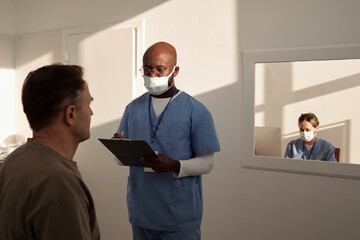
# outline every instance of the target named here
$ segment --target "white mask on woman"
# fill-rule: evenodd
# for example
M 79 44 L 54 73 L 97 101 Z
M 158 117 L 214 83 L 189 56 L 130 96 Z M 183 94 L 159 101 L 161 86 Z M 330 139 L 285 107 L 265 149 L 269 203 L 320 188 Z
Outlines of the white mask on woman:
M 316 134 L 314 131 L 314 130 L 312 131 L 299 131 L 301 138 L 304 141 L 309 142 L 314 139 L 314 138 Z

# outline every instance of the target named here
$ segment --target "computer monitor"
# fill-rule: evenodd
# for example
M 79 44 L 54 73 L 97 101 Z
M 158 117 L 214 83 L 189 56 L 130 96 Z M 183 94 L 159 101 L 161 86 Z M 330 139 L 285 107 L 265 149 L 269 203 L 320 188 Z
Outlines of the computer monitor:
M 278 157 L 282 157 L 281 144 L 281 128 L 277 127 L 260 127 L 256 126 L 254 130 L 255 148 L 255 155 L 267 156 Z

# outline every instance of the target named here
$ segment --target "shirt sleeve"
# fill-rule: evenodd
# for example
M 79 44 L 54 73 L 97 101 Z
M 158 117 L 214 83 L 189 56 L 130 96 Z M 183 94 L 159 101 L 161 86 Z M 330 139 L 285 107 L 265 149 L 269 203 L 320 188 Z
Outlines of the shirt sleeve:
M 191 143 L 194 153 L 195 151 L 196 156 L 209 154 L 220 151 L 220 145 L 217 136 L 214 123 L 211 115 L 209 111 L 205 108 L 202 104 L 198 111 L 194 111 L 192 118 L 193 120 L 190 134 L 191 138 Z
M 337 162 L 336 158 L 335 157 L 335 148 L 331 145 L 329 145 L 328 150 L 326 155 L 326 159 L 325 159 L 326 161 Z
M 201 155 L 200 155 L 194 158 L 187 160 L 180 160 L 180 170 L 178 174 L 174 173 L 174 177 L 178 178 L 190 176 L 194 176 L 206 174 L 211 172 L 214 166 L 215 158 L 214 153 L 211 154 Z

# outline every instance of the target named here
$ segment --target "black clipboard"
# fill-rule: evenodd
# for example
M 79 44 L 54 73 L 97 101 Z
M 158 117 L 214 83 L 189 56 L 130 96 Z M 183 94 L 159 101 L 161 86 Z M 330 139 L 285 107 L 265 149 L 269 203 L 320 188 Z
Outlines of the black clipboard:
M 156 153 L 153 150 L 146 141 L 142 140 L 132 140 L 110 139 L 101 139 L 97 139 L 109 150 L 116 156 L 123 165 L 128 166 L 148 167 L 147 165 L 140 161 L 141 156 L 146 156 L 157 157 Z

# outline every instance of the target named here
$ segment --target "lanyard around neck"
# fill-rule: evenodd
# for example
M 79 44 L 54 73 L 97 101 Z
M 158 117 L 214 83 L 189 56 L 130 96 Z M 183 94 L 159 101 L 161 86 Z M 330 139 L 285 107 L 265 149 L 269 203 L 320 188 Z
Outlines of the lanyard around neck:
M 303 141 L 303 150 L 302 159 L 306 160 L 307 158 L 306 159 L 305 148 L 305 141 Z M 311 156 L 314 149 L 315 145 L 317 141 L 317 138 L 316 138 L 314 143 L 310 151 L 309 158 L 307 159 L 311 159 Z
M 165 112 L 166 111 L 168 106 L 172 99 L 176 94 L 179 91 L 176 89 L 169 100 L 169 101 L 160 115 L 158 120 L 154 131 L 153 132 L 151 117 L 151 107 L 152 99 L 150 94 L 150 97 L 148 111 L 149 119 L 149 123 L 151 135 L 151 147 L 154 149 L 156 137 L 156 135 L 160 122 L 161 122 Z

